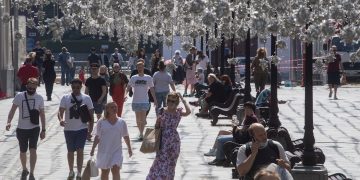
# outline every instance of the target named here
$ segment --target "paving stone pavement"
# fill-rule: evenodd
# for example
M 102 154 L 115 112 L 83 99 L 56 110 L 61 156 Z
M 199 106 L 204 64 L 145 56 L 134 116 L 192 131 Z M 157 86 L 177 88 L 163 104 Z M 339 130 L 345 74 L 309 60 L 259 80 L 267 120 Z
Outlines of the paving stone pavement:
M 360 86 L 349 86 L 339 89 L 339 100 L 330 100 L 325 86 L 314 86 L 314 129 L 316 145 L 325 152 L 326 158 L 325 166 L 330 173 L 341 172 L 354 179 L 360 179 L 360 171 L 356 168 L 360 168 L 359 130 L 357 126 L 359 119 Z M 208 119 L 197 118 L 194 114 L 198 112 L 198 107 L 192 107 L 192 114 L 182 119 L 178 128 L 181 139 L 181 153 L 177 163 L 175 179 L 193 180 L 210 179 L 231 179 L 231 168 L 226 168 L 206 165 L 214 158 L 204 157 L 203 153 L 209 151 L 219 130 L 230 129 L 230 120 L 220 120 L 218 126 L 212 127 Z M 63 94 L 70 92 L 70 87 L 57 85 L 54 89 L 53 102 L 46 101 L 47 137 L 39 143 L 37 165 L 35 171 L 36 179 L 51 180 L 57 180 L 66 179 L 68 173 L 66 155 L 66 147 L 62 127 L 60 127 L 56 116 L 59 101 Z M 12 99 L 0 100 L 0 180 L 6 180 L 19 179 L 21 171 L 21 165 L 18 157 L 19 151 L 15 131 L 17 123 L 17 112 L 13 119 L 11 131 L 5 131 L 5 126 Z M 135 121 L 135 116 L 131 109 L 131 99 L 127 100 L 124 110 L 124 118 L 128 125 L 134 156 L 129 158 L 124 147 L 124 160 L 121 175 L 121 179 L 144 180 L 156 154 L 144 154 L 139 151 L 141 143 L 136 141 L 138 133 Z M 287 100 L 286 104 L 279 105 L 280 111 L 279 116 L 283 126 L 289 130 L 293 140 L 303 137 L 304 115 L 304 88 L 298 87 L 290 88 L 280 87 L 278 94 L 280 100 Z M 155 123 L 155 113 L 153 108 L 148 117 L 148 128 Z M 85 149 L 85 160 L 89 159 L 91 142 L 87 142 Z M 38 87 L 38 93 L 45 96 L 44 86 Z M 178 91 L 183 92 L 183 86 L 177 86 Z M 190 101 L 195 98 L 186 98 Z

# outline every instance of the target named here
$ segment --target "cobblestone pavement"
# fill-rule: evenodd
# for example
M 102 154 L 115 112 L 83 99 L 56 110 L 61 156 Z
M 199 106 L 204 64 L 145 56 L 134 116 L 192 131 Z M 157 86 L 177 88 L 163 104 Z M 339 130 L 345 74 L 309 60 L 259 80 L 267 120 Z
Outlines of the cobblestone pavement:
M 359 134 L 360 130 L 357 126 L 360 120 L 359 115 L 360 90 L 359 86 L 349 86 L 339 89 L 339 100 L 332 100 L 328 98 L 328 92 L 325 86 L 314 86 L 314 117 L 316 146 L 320 147 L 326 154 L 326 161 L 325 166 L 330 173 L 341 172 L 354 179 L 360 179 L 360 171 L 358 171 L 360 164 Z M 209 119 L 202 119 L 195 116 L 198 111 L 197 107 L 192 107 L 192 114 L 182 119 L 178 129 L 181 139 L 181 153 L 177 163 L 175 179 L 215 179 L 231 179 L 231 169 L 207 165 L 213 158 L 204 157 L 203 153 L 208 151 L 212 145 L 218 131 L 222 129 L 230 129 L 230 120 L 220 120 L 218 126 L 212 127 Z M 35 172 L 36 179 L 51 180 L 57 180 L 66 179 L 68 173 L 66 157 L 66 147 L 62 128 L 60 127 L 56 117 L 59 101 L 63 94 L 70 91 L 70 87 L 55 85 L 53 99 L 50 103 L 46 101 L 47 137 L 39 142 L 38 153 L 38 160 Z M 0 100 L 1 107 L 0 112 L 0 180 L 20 179 L 21 165 L 18 157 L 19 151 L 15 131 L 17 123 L 17 113 L 13 121 L 11 131 L 4 131 L 8 113 L 13 99 Z M 131 99 L 127 100 L 124 110 L 124 118 L 128 125 L 134 153 L 133 157 L 129 158 L 124 147 L 124 161 L 121 173 L 122 179 L 143 180 L 146 176 L 154 158 L 155 154 L 144 154 L 139 151 L 141 143 L 136 141 L 138 133 L 135 121 L 135 116 L 131 109 Z M 279 105 L 280 111 L 279 116 L 283 126 L 289 130 L 293 140 L 303 137 L 304 115 L 304 89 L 300 87 L 288 88 L 283 87 L 279 89 L 279 100 L 286 100 L 287 103 Z M 152 126 L 155 122 L 155 113 L 153 108 L 148 117 L 148 126 Z M 91 142 L 88 142 L 85 149 L 85 161 L 89 158 Z M 38 93 L 45 96 L 44 86 L 38 87 Z M 183 86 L 177 86 L 178 90 L 182 92 Z M 195 98 L 186 98 L 190 101 Z

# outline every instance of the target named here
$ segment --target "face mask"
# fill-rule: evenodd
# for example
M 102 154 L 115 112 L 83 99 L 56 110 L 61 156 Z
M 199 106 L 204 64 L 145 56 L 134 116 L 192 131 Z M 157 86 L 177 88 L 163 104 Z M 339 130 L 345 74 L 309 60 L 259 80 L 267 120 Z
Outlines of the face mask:
M 35 94 L 36 90 L 33 91 L 32 89 L 31 91 L 27 89 L 27 94 L 31 95 Z

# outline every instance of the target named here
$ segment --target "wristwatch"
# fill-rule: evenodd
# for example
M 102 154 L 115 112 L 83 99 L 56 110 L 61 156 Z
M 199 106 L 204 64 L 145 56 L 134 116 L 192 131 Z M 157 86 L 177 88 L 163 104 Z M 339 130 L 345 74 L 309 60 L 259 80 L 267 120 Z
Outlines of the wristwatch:
M 42 129 L 42 132 L 46 132 L 46 129 Z

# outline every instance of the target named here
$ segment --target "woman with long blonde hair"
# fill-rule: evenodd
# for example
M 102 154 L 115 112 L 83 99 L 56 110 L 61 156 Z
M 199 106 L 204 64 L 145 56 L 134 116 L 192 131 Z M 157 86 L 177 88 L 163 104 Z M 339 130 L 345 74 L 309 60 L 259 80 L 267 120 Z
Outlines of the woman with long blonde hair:
M 132 151 L 130 143 L 130 139 L 128 134 L 128 130 L 126 122 L 121 118 L 117 116 L 117 112 L 118 108 L 116 102 L 110 102 L 105 105 L 104 118 L 98 121 L 95 133 L 96 135 L 90 154 L 93 157 L 96 146 L 99 145 L 97 153 L 97 157 L 96 166 L 101 169 L 101 180 L 107 180 L 111 169 L 112 175 L 114 180 L 120 180 L 120 170 L 122 166 L 123 159 L 122 148 L 122 137 L 127 145 L 129 156 L 132 157 Z

